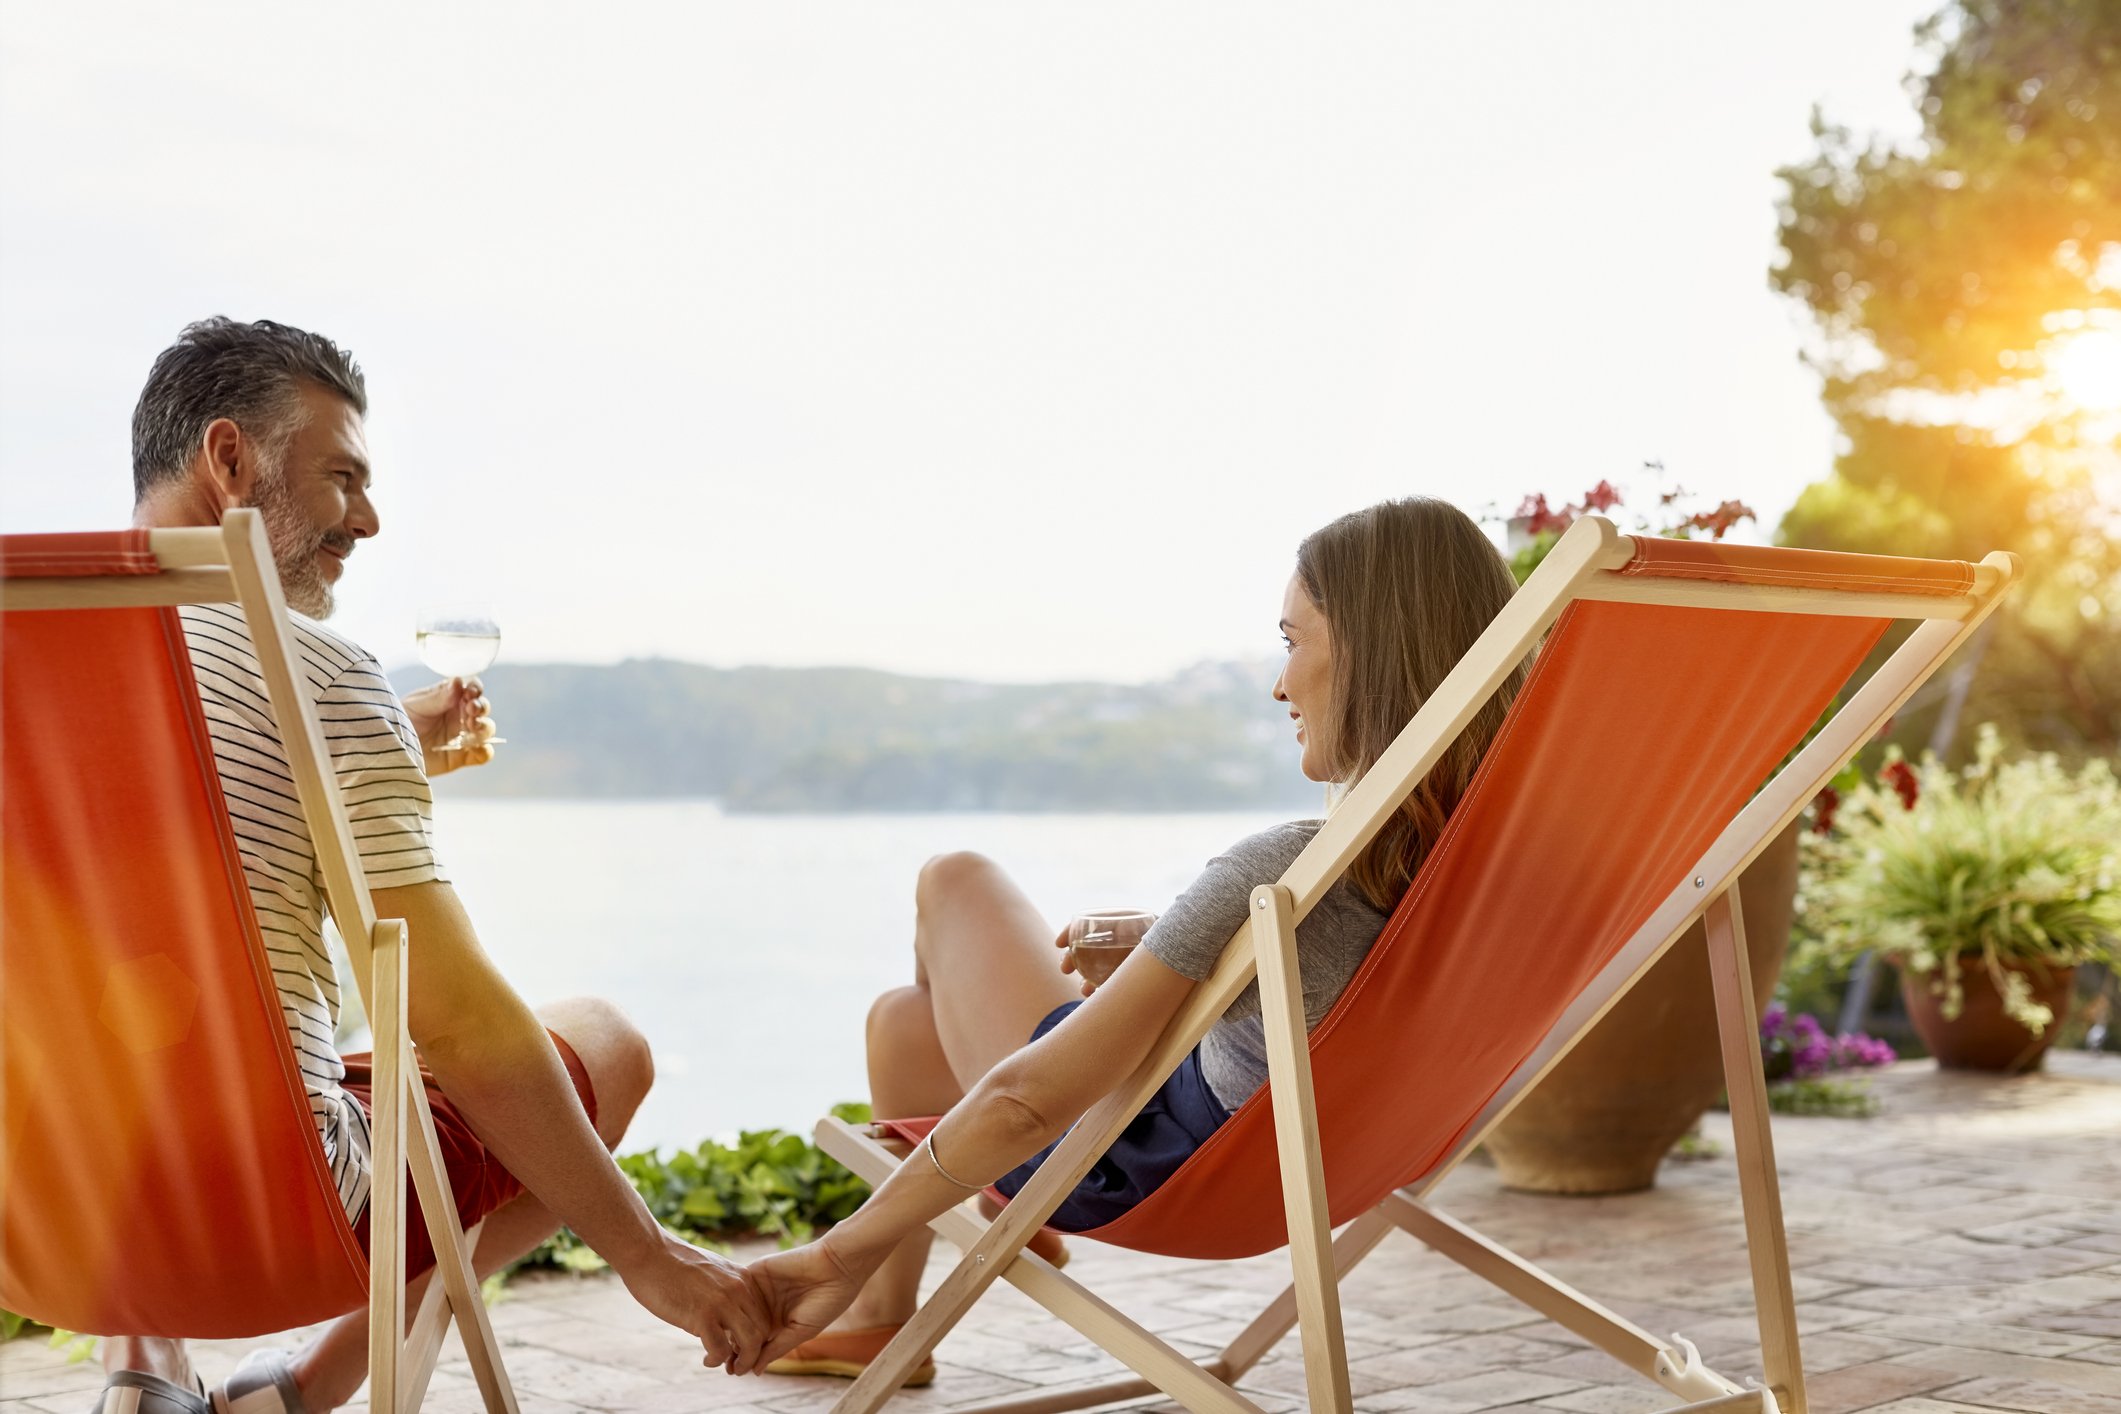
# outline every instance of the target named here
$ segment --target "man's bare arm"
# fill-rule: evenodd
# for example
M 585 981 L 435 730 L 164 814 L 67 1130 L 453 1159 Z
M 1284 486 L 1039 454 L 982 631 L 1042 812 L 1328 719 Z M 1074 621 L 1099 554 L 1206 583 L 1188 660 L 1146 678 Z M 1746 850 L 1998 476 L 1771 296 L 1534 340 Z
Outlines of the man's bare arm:
M 407 921 L 410 1000 L 409 1027 L 423 1061 L 489 1151 L 545 1205 L 611 1264 L 643 1306 L 702 1339 L 712 1363 L 747 1368 L 764 1335 L 761 1313 L 740 1269 L 683 1242 L 661 1228 L 616 1166 L 586 1116 L 544 1027 L 485 954 L 452 885 L 432 882 L 374 892 L 377 916 Z

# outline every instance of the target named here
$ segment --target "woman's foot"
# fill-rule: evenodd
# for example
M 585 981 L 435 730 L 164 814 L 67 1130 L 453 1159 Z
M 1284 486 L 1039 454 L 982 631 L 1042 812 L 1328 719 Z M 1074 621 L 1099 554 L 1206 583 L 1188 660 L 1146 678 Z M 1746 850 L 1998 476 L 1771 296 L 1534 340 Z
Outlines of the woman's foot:
M 1069 1259 L 1069 1251 L 1060 1233 L 1050 1228 L 1040 1227 L 1025 1244 L 1025 1249 L 1043 1260 L 1056 1271 L 1065 1266 Z M 989 1194 L 982 1192 L 976 1197 L 979 1213 L 990 1222 L 999 1217 L 1003 1209 Z
M 817 1375 L 854 1378 L 862 1374 L 903 1327 L 895 1324 L 848 1331 L 828 1331 L 810 1339 L 764 1367 L 766 1373 L 793 1375 Z M 925 1386 L 935 1378 L 936 1366 L 931 1355 L 917 1364 L 903 1383 L 903 1387 Z

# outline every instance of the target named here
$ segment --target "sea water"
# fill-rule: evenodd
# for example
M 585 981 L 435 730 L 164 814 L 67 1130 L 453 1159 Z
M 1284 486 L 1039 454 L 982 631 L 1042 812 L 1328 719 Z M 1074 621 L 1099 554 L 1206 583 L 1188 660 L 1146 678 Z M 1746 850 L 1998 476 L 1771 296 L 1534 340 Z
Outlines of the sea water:
M 866 1098 L 861 1031 L 869 1005 L 880 991 L 912 981 L 913 885 L 920 863 L 938 852 L 973 848 L 1007 867 L 1057 931 L 1078 910 L 1121 907 L 1161 910 L 1224 846 L 1281 818 L 1264 814 L 731 816 L 704 802 L 508 801 L 447 799 L 437 804 L 438 849 L 488 951 L 526 1000 L 597 994 L 620 1004 L 648 1036 L 659 1077 L 624 1147 L 683 1146 L 739 1129 L 776 1126 L 804 1131 L 835 1101 Z

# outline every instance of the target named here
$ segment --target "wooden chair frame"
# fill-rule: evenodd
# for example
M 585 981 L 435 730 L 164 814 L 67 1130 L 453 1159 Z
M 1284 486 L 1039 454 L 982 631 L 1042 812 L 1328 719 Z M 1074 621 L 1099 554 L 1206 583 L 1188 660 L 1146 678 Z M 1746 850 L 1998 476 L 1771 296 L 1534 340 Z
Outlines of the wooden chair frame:
M 1585 517 L 1573 526 L 1278 882 L 1255 889 L 1251 916 L 1133 1074 L 1082 1118 L 1015 1199 L 991 1222 L 960 1206 L 931 1223 L 965 1255 L 901 1332 L 835 1405 L 835 1414 L 874 1414 L 997 1277 L 1006 1279 L 1137 1372 L 1078 1386 L 958 1407 L 957 1414 L 1051 1414 L 1163 1393 L 1194 1411 L 1260 1414 L 1233 1385 L 1295 1326 L 1300 1326 L 1310 1408 L 1348 1412 L 1352 1405 L 1337 1283 L 1396 1226 L 1660 1384 L 1682 1401 L 1673 1409 L 1808 1413 L 1737 881 L 1741 872 L 1993 611 L 2018 574 L 2014 555 L 1989 554 L 1963 593 L 1914 594 L 1771 587 L 1619 575 L 1634 546 L 1602 517 Z M 1910 635 L 1717 838 L 1699 862 L 1578 997 L 1431 1171 L 1340 1231 L 1330 1232 L 1296 959 L 1295 927 L 1571 602 L 1577 599 L 1920 620 Z M 1428 1197 L 1698 917 L 1704 914 L 1766 1383 L 1749 1390 L 1703 1366 L 1689 1342 L 1664 1342 L 1436 1208 Z M 1031 1253 L 1023 1245 L 1255 975 L 1259 978 L 1294 1280 L 1218 1355 L 1197 1363 Z M 830 1117 L 815 1130 L 819 1145 L 868 1181 L 881 1182 L 904 1156 L 904 1146 Z
M 313 705 L 302 690 L 294 634 L 262 519 L 254 509 L 235 509 L 219 527 L 150 530 L 149 546 L 162 568 L 159 574 L 11 579 L 0 583 L 0 608 L 14 610 L 143 607 L 234 602 L 244 614 L 323 874 L 331 912 L 346 943 L 374 1037 L 370 1218 L 370 1407 L 378 1414 L 419 1409 L 451 1317 L 455 1317 L 488 1414 L 516 1414 L 517 1405 L 470 1261 L 476 1229 L 466 1235 L 445 1177 L 437 1134 L 408 1029 L 407 931 L 403 920 L 377 918 Z M 405 1213 L 403 1179 L 409 1169 L 436 1256 L 436 1272 L 409 1333 L 406 1328 Z

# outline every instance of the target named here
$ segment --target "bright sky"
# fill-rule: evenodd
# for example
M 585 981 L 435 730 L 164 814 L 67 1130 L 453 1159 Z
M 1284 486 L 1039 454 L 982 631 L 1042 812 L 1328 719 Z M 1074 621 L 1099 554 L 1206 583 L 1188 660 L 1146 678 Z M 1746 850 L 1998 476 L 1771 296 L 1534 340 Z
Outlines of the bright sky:
M 1811 103 L 1860 126 L 1906 130 L 1910 27 L 1933 0 L 1264 5 L 1218 3 L 361 7 L 13 5 L 0 10 L 0 519 L 10 529 L 102 528 L 130 518 L 129 415 L 150 361 L 185 321 L 211 313 L 276 318 L 332 334 L 365 365 L 384 534 L 351 561 L 338 622 L 390 663 L 406 661 L 421 606 L 476 598 L 496 609 L 514 661 L 670 656 L 727 665 L 844 663 L 993 678 L 1150 678 L 1204 657 L 1268 652 L 1295 541 L 1331 516 L 1392 494 L 1440 494 L 1476 511 L 1538 489 L 1567 497 L 1656 457 L 1697 490 L 1751 500 L 1771 522 L 1830 461 L 1831 438 L 1789 309 L 1766 290 L 1776 165 L 1805 156 Z

